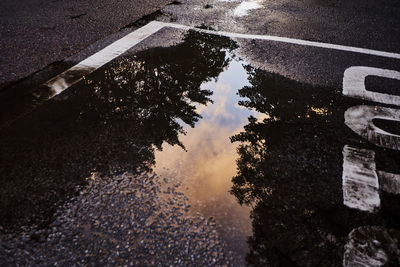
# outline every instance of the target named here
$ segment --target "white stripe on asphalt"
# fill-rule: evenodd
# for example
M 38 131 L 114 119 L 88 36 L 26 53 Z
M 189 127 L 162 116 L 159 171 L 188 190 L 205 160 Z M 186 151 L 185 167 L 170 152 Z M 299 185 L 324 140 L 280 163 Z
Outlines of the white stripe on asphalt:
M 56 76 L 44 84 L 50 88 L 51 92 L 48 96 L 48 100 L 82 79 L 84 75 L 88 75 L 100 67 L 114 59 L 148 37 L 165 27 L 170 27 L 185 30 L 194 30 L 209 34 L 224 36 L 234 38 L 264 40 L 285 43 L 322 48 L 344 51 L 384 57 L 398 59 L 400 59 L 400 54 L 375 50 L 348 46 L 317 42 L 290 38 L 265 35 L 257 35 L 207 30 L 179 24 L 154 21 L 116 41 L 102 50 L 94 54 L 61 74 Z
M 152 22 L 125 36 L 84 60 L 59 75 L 56 76 L 44 84 L 51 89 L 51 93 L 48 98 L 49 99 L 60 93 L 72 85 L 80 81 L 84 75 L 87 75 L 119 56 L 134 46 L 164 27 L 163 24 Z
M 214 31 L 210 30 L 200 29 L 194 27 L 177 24 L 171 23 L 157 22 L 161 23 L 165 26 L 181 29 L 190 30 L 194 30 L 205 33 L 224 36 L 234 38 L 265 40 L 286 43 L 315 47 L 322 48 L 344 51 L 352 52 L 370 55 L 392 58 L 396 59 L 400 59 L 400 54 L 369 49 L 355 47 L 318 42 L 304 40 L 282 37 L 267 35 L 257 35 L 236 33 L 220 31 Z

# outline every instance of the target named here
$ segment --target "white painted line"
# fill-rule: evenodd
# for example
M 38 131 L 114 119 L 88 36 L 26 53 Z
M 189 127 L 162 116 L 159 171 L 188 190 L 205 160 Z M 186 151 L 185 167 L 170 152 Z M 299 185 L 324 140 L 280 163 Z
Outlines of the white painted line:
M 363 66 L 353 66 L 346 69 L 344 73 L 343 80 L 343 95 L 351 97 L 359 98 L 376 102 L 380 103 L 400 106 L 400 96 L 394 95 L 375 92 L 367 90 L 365 86 L 365 80 L 367 76 L 374 76 L 400 80 L 400 72 L 392 70 L 383 69 Z
M 56 76 L 44 84 L 49 88 L 49 92 L 42 93 L 47 100 L 60 93 L 72 85 L 80 81 L 84 76 L 89 74 L 122 54 L 143 40 L 165 27 L 170 27 L 185 30 L 194 30 L 209 34 L 224 36 L 232 38 L 238 38 L 262 40 L 272 41 L 307 46 L 352 52 L 391 58 L 400 59 L 400 54 L 393 53 L 361 48 L 331 44 L 281 37 L 266 35 L 256 35 L 207 30 L 195 28 L 195 27 L 171 23 L 153 21 L 148 24 L 118 40 L 105 48 L 89 57 L 61 74 Z M 39 99 L 41 93 L 37 93 Z
M 127 35 L 111 44 L 100 51 L 87 58 L 71 68 L 53 78 L 44 84 L 52 90 L 47 98 L 51 98 L 60 93 L 69 87 L 82 79 L 84 75 L 88 75 L 100 67 L 114 59 L 122 54 L 137 44 L 161 29 L 165 25 L 155 22 L 150 22 L 150 23 L 139 29 Z
M 294 44 L 299 45 L 330 49 L 371 55 L 396 59 L 400 59 L 400 54 L 396 53 L 382 51 L 362 48 L 326 43 L 310 41 L 298 39 L 282 37 L 267 35 L 256 35 L 248 34 L 236 33 L 221 31 L 214 31 L 210 30 L 200 29 L 194 27 L 171 23 L 159 22 L 166 26 L 180 29 L 189 30 L 194 30 L 205 33 L 235 38 L 262 40 L 263 40 Z
M 398 174 L 384 172 L 376 169 L 375 156 L 375 151 L 367 149 L 362 149 L 345 145 L 343 149 L 343 173 L 342 177 L 343 195 L 343 204 L 351 208 L 358 209 L 363 211 L 376 212 L 380 205 L 379 189 L 392 194 L 400 194 L 400 175 Z

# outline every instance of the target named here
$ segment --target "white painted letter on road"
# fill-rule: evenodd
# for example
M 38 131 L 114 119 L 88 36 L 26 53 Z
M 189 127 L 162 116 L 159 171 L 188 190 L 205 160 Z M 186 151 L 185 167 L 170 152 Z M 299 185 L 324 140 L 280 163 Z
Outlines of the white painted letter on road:
M 383 130 L 374 125 L 373 119 L 379 119 L 391 121 L 395 121 L 400 123 L 400 110 L 398 109 L 387 108 L 376 106 L 369 106 L 362 105 L 349 108 L 345 113 L 345 124 L 356 133 L 370 142 L 378 146 L 382 147 L 396 150 L 400 150 L 400 136 L 395 134 L 390 133 Z
M 375 212 L 380 206 L 379 186 L 378 177 L 376 172 L 375 159 L 375 154 L 372 150 L 358 149 L 346 145 L 343 149 L 343 175 L 342 179 L 343 195 L 343 203 L 348 207 L 364 211 Z
M 351 97 L 364 99 L 380 103 L 400 106 L 400 96 L 381 93 L 369 91 L 365 88 L 365 78 L 368 76 L 374 76 L 393 79 L 397 79 L 400 83 L 400 72 L 392 70 L 383 69 L 363 66 L 353 66 L 345 70 L 343 80 L 343 95 Z M 398 89 L 400 92 L 400 87 Z
M 379 189 L 393 194 L 400 194 L 400 175 L 377 170 L 375 162 L 375 152 L 371 150 L 357 148 L 346 145 L 343 149 L 343 175 L 342 179 L 343 193 L 343 203 L 348 207 L 364 211 L 375 212 L 380 206 L 380 202 Z

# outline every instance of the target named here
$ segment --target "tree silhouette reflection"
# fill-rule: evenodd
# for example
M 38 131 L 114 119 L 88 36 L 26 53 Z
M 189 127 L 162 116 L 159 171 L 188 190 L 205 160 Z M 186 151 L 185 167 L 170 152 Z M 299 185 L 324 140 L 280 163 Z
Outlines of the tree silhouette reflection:
M 80 184 L 93 172 L 104 174 L 130 172 L 150 171 L 154 163 L 154 149 L 160 149 L 163 142 L 184 147 L 177 137 L 185 131 L 179 120 L 193 127 L 201 117 L 196 111 L 196 105 L 209 103 L 212 92 L 200 88 L 201 84 L 217 77 L 230 62 L 225 53 L 237 47 L 235 43 L 228 38 L 202 34 L 191 30 L 184 38 L 183 42 L 171 47 L 163 47 L 151 48 L 133 55 L 126 55 L 101 68 L 86 78 L 84 82 L 76 85 L 1 132 L 0 161 L 0 225 L 5 228 L 41 222 L 50 220 L 55 208 L 54 203 L 59 203 L 73 192 L 76 184 Z
M 265 71 L 246 66 L 249 76 L 250 85 L 239 90 L 238 94 L 244 98 L 238 105 L 263 113 L 265 118 L 261 121 L 251 116 L 243 131 L 231 137 L 231 142 L 239 142 L 237 166 L 238 172 L 233 179 L 232 194 L 236 196 L 240 204 L 250 205 L 253 209 L 251 214 L 253 234 L 248 240 L 250 251 L 246 258 L 249 265 L 260 266 L 329 266 L 341 264 L 344 240 L 355 221 L 351 221 L 349 213 L 341 207 L 342 196 L 341 187 L 341 174 L 343 139 L 347 133 L 343 123 L 343 113 L 347 105 L 339 93 L 333 90 L 313 88 Z
M 155 48 L 126 57 L 113 64 L 106 72 L 100 72 L 96 78 L 98 83 L 89 81 L 91 93 L 91 103 L 81 112 L 86 113 L 98 114 L 104 121 L 129 120 L 137 125 L 137 129 L 144 132 L 135 131 L 143 137 L 150 138 L 153 145 L 161 150 L 161 144 L 165 141 L 172 145 L 176 144 L 183 146 L 178 139 L 178 133 L 184 133 L 183 126 L 178 123 L 177 118 L 192 127 L 201 117 L 196 111 L 196 104 L 206 104 L 211 101 L 209 97 L 213 92 L 200 89 L 201 84 L 217 77 L 230 62 L 226 55 L 226 51 L 236 48 L 236 44 L 229 39 L 199 33 L 192 30 L 185 38 L 185 42 L 169 48 Z

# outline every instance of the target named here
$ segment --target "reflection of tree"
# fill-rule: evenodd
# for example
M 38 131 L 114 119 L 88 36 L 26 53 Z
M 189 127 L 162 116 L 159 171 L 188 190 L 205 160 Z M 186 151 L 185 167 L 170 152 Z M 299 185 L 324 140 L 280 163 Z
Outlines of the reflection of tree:
M 42 220 L 55 212 L 53 204 L 66 197 L 72 192 L 74 187 L 93 171 L 104 173 L 143 170 L 150 170 L 154 161 L 154 147 L 161 148 L 163 141 L 183 146 L 178 139 L 178 134 L 184 132 L 179 120 L 193 127 L 200 116 L 195 109 L 195 104 L 208 104 L 211 91 L 199 89 L 202 83 L 217 77 L 229 63 L 226 51 L 234 49 L 236 44 L 227 38 L 205 35 L 195 32 L 189 32 L 182 43 L 169 48 L 151 48 L 132 56 L 125 56 L 103 68 L 86 78 L 85 84 L 79 84 L 66 92 L 57 100 L 51 101 L 0 134 L 3 141 L 0 150 L 0 225 L 8 227 Z
M 232 50 L 236 45 L 228 39 L 201 34 L 193 31 L 185 39 L 184 43 L 168 48 L 156 48 L 127 57 L 113 64 L 108 72 L 102 72 L 100 77 L 96 77 L 101 83 L 91 83 L 93 99 L 83 112 L 91 112 L 97 114 L 107 121 L 112 120 L 129 120 L 145 132 L 135 132 L 145 138 L 152 138 L 152 143 L 160 148 L 163 141 L 173 144 L 183 145 L 178 141 L 178 133 L 184 133 L 182 126 L 175 120 L 179 118 L 185 123 L 193 127 L 195 123 L 201 116 L 195 112 L 196 107 L 194 103 L 205 104 L 211 100 L 207 97 L 213 93 L 208 90 L 201 90 L 200 85 L 205 82 L 217 77 L 223 69 L 229 62 L 225 55 L 225 49 Z M 159 129 L 148 131 L 155 126 Z
M 233 179 L 232 193 L 236 196 L 240 203 L 253 206 L 252 216 L 253 234 L 249 239 L 250 251 L 246 259 L 249 265 L 263 266 L 267 265 L 278 266 L 299 265 L 303 266 L 316 265 L 326 266 L 340 264 L 343 253 L 341 245 L 351 227 L 352 223 L 346 210 L 341 208 L 342 195 L 341 190 L 342 140 L 344 131 L 343 120 L 343 104 L 338 102 L 340 95 L 324 90 L 307 87 L 290 80 L 247 66 L 250 85 L 239 90 L 239 95 L 248 99 L 240 101 L 240 105 L 266 114 L 266 118 L 261 121 L 251 116 L 243 132 L 231 137 L 231 141 L 240 143 L 238 150 L 239 157 L 237 161 L 238 173 Z M 332 104 L 338 110 L 333 113 L 331 108 Z

